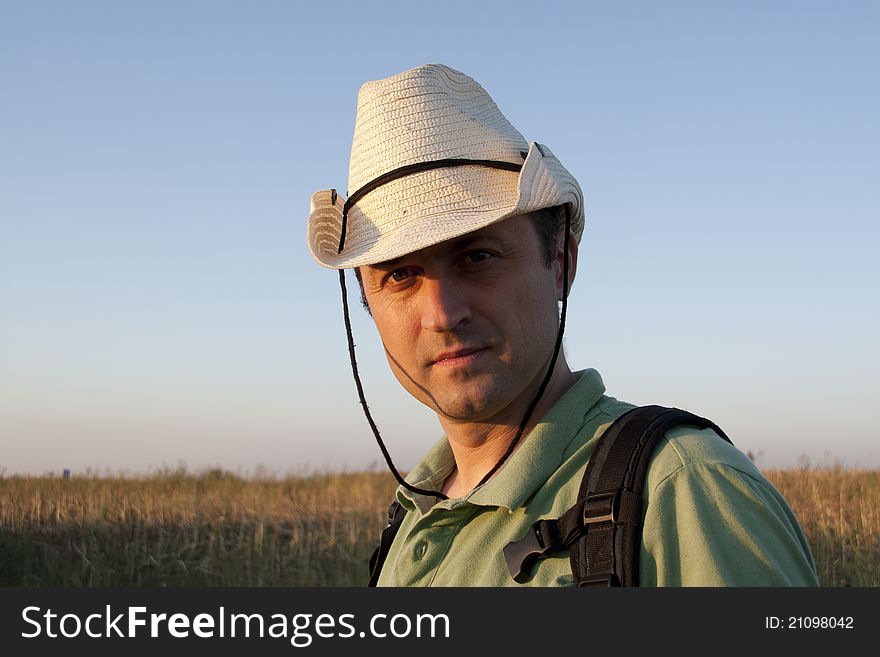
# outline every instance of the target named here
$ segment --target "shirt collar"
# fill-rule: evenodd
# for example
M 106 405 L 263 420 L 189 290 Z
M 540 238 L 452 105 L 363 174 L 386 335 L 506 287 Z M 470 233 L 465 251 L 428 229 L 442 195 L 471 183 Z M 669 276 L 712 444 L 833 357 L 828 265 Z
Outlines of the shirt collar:
M 569 446 L 577 434 L 591 408 L 602 398 L 605 388 L 599 373 L 594 368 L 575 373 L 577 380 L 525 437 L 492 479 L 472 491 L 462 500 L 450 500 L 446 505 L 464 501 L 471 504 L 504 507 L 510 510 L 518 508 L 549 479 L 561 464 Z M 413 469 L 406 478 L 407 482 L 419 488 L 438 490 L 455 467 L 454 456 L 445 435 Z M 399 486 L 396 497 L 408 508 L 418 507 L 423 514 L 435 505 L 436 498 L 413 493 Z

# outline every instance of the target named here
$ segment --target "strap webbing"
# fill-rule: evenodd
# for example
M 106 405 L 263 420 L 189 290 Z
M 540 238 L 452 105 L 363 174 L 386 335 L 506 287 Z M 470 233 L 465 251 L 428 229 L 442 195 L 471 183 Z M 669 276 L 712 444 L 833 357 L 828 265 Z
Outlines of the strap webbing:
M 578 585 L 637 586 L 640 548 L 643 488 L 649 462 L 655 447 L 669 429 L 679 425 L 691 425 L 701 428 L 711 428 L 725 440 L 730 441 L 722 430 L 710 421 L 682 410 L 657 406 L 635 408 L 619 417 L 603 433 L 586 467 L 576 503 L 557 519 L 539 519 L 520 540 L 508 544 L 503 550 L 511 575 L 516 582 L 523 583 L 531 578 L 534 564 L 539 560 L 561 550 L 569 550 L 573 575 Z
M 372 554 L 369 563 L 370 577 L 368 586 L 372 587 L 376 587 L 384 562 L 386 559 L 392 543 L 406 515 L 406 511 L 396 498 L 390 506 L 388 510 L 388 524 L 382 532 L 379 545 Z
M 572 571 L 578 586 L 598 585 L 607 586 L 638 586 L 638 570 L 640 550 L 642 497 L 648 465 L 657 443 L 675 426 L 686 425 L 712 429 L 725 440 L 730 441 L 724 432 L 711 421 L 680 409 L 657 406 L 647 406 L 633 409 L 616 420 L 602 436 L 586 468 L 575 507 L 580 508 L 583 529 L 577 542 L 570 546 Z

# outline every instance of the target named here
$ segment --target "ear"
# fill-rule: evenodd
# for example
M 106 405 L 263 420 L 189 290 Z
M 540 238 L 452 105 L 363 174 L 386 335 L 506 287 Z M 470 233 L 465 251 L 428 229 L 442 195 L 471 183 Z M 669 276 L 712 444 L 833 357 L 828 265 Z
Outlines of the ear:
M 554 268 L 556 273 L 556 288 L 557 298 L 560 302 L 563 298 L 563 277 L 565 269 L 565 260 L 567 255 L 568 279 L 568 292 L 570 296 L 577 269 L 578 245 L 577 239 L 573 232 L 569 231 L 568 238 L 568 245 L 567 254 L 565 248 L 564 229 L 560 233 L 557 243 L 556 256 L 554 264 Z

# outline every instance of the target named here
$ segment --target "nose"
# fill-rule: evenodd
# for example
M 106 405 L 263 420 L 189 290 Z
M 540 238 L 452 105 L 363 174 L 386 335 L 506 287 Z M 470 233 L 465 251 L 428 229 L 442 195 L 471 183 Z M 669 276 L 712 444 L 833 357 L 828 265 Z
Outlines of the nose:
M 420 289 L 421 315 L 421 324 L 424 329 L 434 332 L 447 332 L 468 321 L 471 313 L 464 290 L 449 277 L 424 278 Z

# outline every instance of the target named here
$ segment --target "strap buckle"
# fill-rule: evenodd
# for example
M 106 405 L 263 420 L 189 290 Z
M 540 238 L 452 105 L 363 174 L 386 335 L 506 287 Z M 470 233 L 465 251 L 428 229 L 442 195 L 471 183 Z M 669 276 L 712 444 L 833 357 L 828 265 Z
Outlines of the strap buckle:
M 612 492 L 598 493 L 588 496 L 584 503 L 582 518 L 585 531 L 589 531 L 591 526 L 610 522 L 611 526 L 607 529 L 613 529 L 613 525 L 618 524 L 622 489 L 618 489 Z M 601 587 L 608 588 L 621 586 L 620 580 L 617 574 L 613 572 L 614 568 L 612 564 L 612 572 L 590 574 L 577 581 L 577 587 Z
M 606 522 L 616 523 L 618 520 L 618 514 L 620 507 L 621 490 L 619 489 L 609 493 L 597 493 L 588 496 L 584 503 L 582 519 L 584 526 Z
M 535 522 L 527 533 L 517 541 L 511 542 L 502 549 L 512 578 L 518 583 L 523 583 L 529 579 L 534 563 L 559 547 L 551 540 L 547 540 L 547 521 L 543 519 Z

